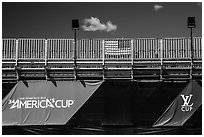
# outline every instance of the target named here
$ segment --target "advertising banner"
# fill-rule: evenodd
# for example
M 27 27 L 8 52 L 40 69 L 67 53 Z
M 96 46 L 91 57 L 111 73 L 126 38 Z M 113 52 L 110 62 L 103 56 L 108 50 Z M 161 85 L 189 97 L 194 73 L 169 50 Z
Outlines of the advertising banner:
M 41 80 L 39 81 L 32 80 L 28 81 L 19 81 L 16 85 L 10 92 L 3 100 L 2 107 L 2 125 L 59 125 L 66 124 L 67 122 L 80 108 L 97 89 L 102 83 L 102 81 L 94 81 L 90 82 L 86 81 L 51 81 Z
M 199 107 L 202 103 L 202 89 L 200 85 L 195 81 L 191 81 L 176 98 L 167 109 L 159 119 L 154 123 L 153 127 L 162 126 L 182 126 L 193 114 Z

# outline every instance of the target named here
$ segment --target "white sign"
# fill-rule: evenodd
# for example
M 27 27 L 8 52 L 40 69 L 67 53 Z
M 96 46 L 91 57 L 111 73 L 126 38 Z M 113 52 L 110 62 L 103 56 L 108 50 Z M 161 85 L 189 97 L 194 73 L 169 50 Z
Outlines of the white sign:
M 182 98 L 184 102 L 182 106 L 181 104 L 181 111 L 185 112 L 186 111 L 191 111 L 192 109 L 193 103 L 190 104 L 191 99 L 193 95 L 191 94 L 189 95 L 181 95 Z
M 12 104 L 11 105 L 10 109 L 18 108 L 17 109 L 23 108 L 27 109 L 28 108 L 68 108 L 74 104 L 74 100 L 59 100 L 61 99 L 56 100 L 55 98 L 51 98 L 49 99 L 45 97 L 25 97 L 27 98 L 22 98 L 14 100 L 9 100 L 8 104 Z

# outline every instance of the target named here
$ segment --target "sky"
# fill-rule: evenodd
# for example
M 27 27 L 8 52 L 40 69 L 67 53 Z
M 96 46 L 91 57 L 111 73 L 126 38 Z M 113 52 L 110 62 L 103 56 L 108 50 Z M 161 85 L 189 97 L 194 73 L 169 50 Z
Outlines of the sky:
M 152 38 L 181 37 L 190 37 L 190 30 L 187 26 L 187 17 L 195 17 L 196 24 L 196 28 L 193 29 L 193 35 L 200 37 L 202 36 L 202 4 L 195 2 L 129 2 L 37 2 L 26 2 L 28 3 L 20 2 L 2 2 L 2 37 L 5 38 L 74 38 L 74 33 L 72 29 L 72 19 L 78 19 L 79 21 L 80 28 L 77 32 L 77 37 L 80 38 Z

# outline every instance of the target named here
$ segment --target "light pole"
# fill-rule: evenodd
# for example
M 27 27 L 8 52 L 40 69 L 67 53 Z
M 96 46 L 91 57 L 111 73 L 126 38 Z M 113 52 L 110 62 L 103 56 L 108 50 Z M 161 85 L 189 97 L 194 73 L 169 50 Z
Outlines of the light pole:
M 76 70 L 77 66 L 76 61 L 77 57 L 76 53 L 77 55 L 76 49 L 77 51 L 77 44 L 76 35 L 76 31 L 79 30 L 79 23 L 78 19 L 73 19 L 72 22 L 72 30 L 74 30 L 74 44 L 75 42 L 74 47 L 74 69 L 75 79 L 77 79 L 77 75 Z
M 188 17 L 188 28 L 190 28 L 191 30 L 191 34 L 190 32 L 191 38 L 191 64 L 190 77 L 192 79 L 193 65 L 194 51 L 193 46 L 193 42 L 192 29 L 195 28 L 196 27 L 195 22 L 195 17 Z

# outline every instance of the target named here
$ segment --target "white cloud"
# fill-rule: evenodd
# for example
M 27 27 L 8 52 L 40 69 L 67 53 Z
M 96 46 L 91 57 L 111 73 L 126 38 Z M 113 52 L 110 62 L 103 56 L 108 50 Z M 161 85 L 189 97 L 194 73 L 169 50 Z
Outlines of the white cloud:
M 107 32 L 112 31 L 117 29 L 117 26 L 112 24 L 112 22 L 108 21 L 106 24 L 107 29 L 106 30 Z
M 154 5 L 154 10 L 157 11 L 163 8 L 165 8 L 161 5 Z
M 85 18 L 83 22 L 82 29 L 85 31 L 104 31 L 108 32 L 112 31 L 116 31 L 117 27 L 117 25 L 113 25 L 111 21 L 109 21 L 105 24 L 100 22 L 100 20 L 96 17 L 92 17 L 89 19 Z

